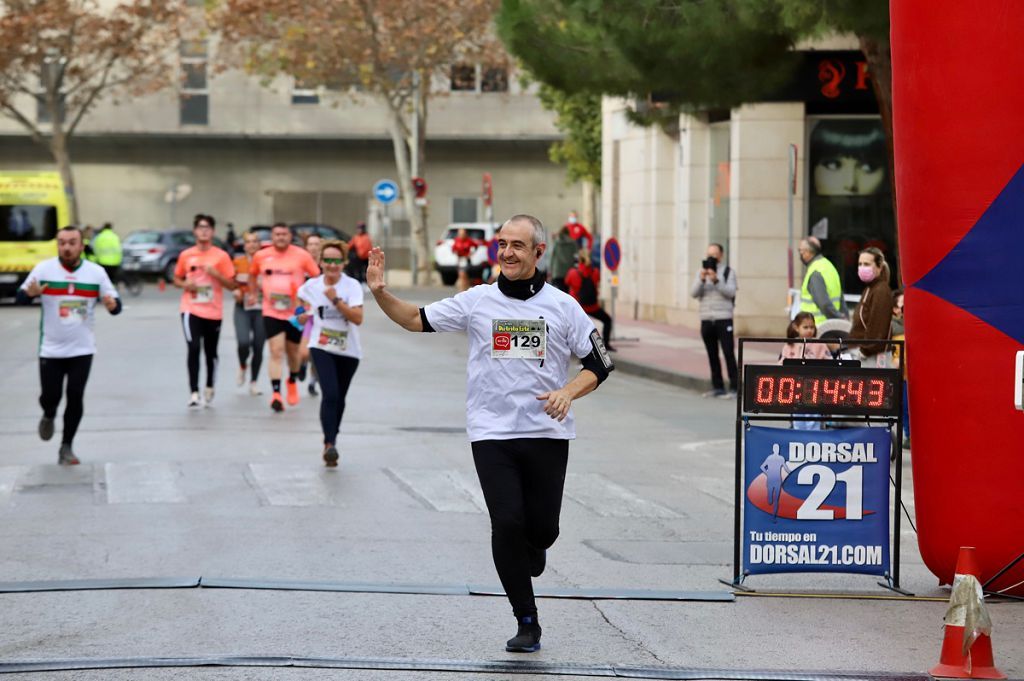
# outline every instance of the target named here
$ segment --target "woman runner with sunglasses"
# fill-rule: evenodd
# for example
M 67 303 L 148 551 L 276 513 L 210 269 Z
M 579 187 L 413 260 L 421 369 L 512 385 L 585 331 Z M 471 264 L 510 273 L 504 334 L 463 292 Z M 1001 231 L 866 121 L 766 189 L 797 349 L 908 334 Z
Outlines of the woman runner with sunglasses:
M 312 318 L 313 324 L 309 345 L 311 358 L 318 374 L 322 393 L 320 417 L 324 438 L 323 459 L 327 467 L 336 467 L 339 457 L 336 445 L 336 440 L 344 411 L 347 392 L 361 357 L 358 327 L 363 322 L 363 289 L 359 282 L 343 273 L 348 247 L 342 241 L 325 241 L 320 251 L 321 276 L 308 280 L 297 292 L 298 303 L 306 310 L 297 319 L 302 324 Z

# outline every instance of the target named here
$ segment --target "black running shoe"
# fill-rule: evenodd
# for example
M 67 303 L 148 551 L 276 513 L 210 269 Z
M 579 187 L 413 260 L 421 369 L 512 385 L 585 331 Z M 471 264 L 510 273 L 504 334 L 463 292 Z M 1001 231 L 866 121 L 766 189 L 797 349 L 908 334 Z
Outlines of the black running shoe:
M 309 395 L 314 397 L 318 395 L 318 393 L 315 380 L 308 383 L 308 391 Z
M 532 546 L 528 545 L 530 572 L 532 577 L 538 577 L 544 572 L 546 565 L 546 550 L 542 549 L 538 549 Z
M 298 373 L 298 381 L 302 382 L 306 380 L 307 372 L 307 363 L 303 362 L 300 367 Z
M 540 640 L 541 636 L 541 628 L 535 617 L 527 617 L 519 618 L 519 623 L 518 632 L 516 636 L 506 642 L 506 652 L 531 653 L 540 650 L 541 646 Z
M 323 458 L 327 467 L 337 467 L 339 458 L 338 450 L 333 445 L 329 445 L 324 448 Z
M 54 419 L 44 416 L 40 420 L 38 426 L 38 434 L 42 440 L 47 441 L 51 439 L 54 433 Z

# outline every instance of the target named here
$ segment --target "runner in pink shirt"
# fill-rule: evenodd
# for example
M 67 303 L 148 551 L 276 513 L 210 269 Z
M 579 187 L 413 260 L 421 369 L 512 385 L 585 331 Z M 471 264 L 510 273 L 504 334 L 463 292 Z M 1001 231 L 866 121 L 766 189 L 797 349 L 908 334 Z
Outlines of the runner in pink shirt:
M 291 319 L 295 314 L 297 304 L 296 293 L 308 277 L 319 277 L 320 269 L 307 251 L 292 244 L 292 229 L 284 223 L 276 223 L 271 230 L 272 245 L 258 252 L 253 259 L 250 272 L 250 278 L 260 277 L 263 296 L 263 317 L 270 353 L 268 370 L 273 390 L 271 407 L 276 413 L 284 410 L 284 402 L 280 393 L 283 361 L 287 354 L 289 377 L 287 383 L 287 400 L 289 405 L 296 405 L 299 401 L 297 381 L 301 362 L 300 351 L 303 329 L 292 324 Z
M 228 253 L 212 244 L 215 221 L 212 216 L 200 214 L 195 216 L 193 230 L 197 244 L 179 254 L 174 275 L 174 285 L 184 289 L 181 300 L 180 308 L 183 330 L 188 348 L 187 363 L 191 393 L 188 407 L 200 407 L 199 382 L 200 354 L 201 348 L 206 358 L 206 384 L 204 395 L 207 406 L 213 401 L 217 362 L 217 349 L 223 312 L 223 288 L 233 290 L 237 285 L 234 279 L 235 270 Z

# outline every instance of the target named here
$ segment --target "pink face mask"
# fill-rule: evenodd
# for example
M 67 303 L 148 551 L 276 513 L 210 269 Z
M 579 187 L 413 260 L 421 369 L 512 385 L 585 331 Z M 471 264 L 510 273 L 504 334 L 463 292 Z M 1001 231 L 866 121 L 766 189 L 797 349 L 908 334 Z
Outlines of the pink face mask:
M 868 284 L 876 278 L 875 269 L 871 266 L 858 266 L 858 276 L 861 281 Z

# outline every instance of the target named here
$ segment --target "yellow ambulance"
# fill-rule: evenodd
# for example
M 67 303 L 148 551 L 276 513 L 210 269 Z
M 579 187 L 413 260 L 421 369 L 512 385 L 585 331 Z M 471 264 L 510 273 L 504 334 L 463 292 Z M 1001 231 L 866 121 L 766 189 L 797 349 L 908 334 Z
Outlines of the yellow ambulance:
M 66 226 L 70 221 L 68 203 L 59 173 L 43 171 L 0 171 L 0 297 L 11 297 L 37 262 L 57 255 L 56 234 L 59 227 Z

